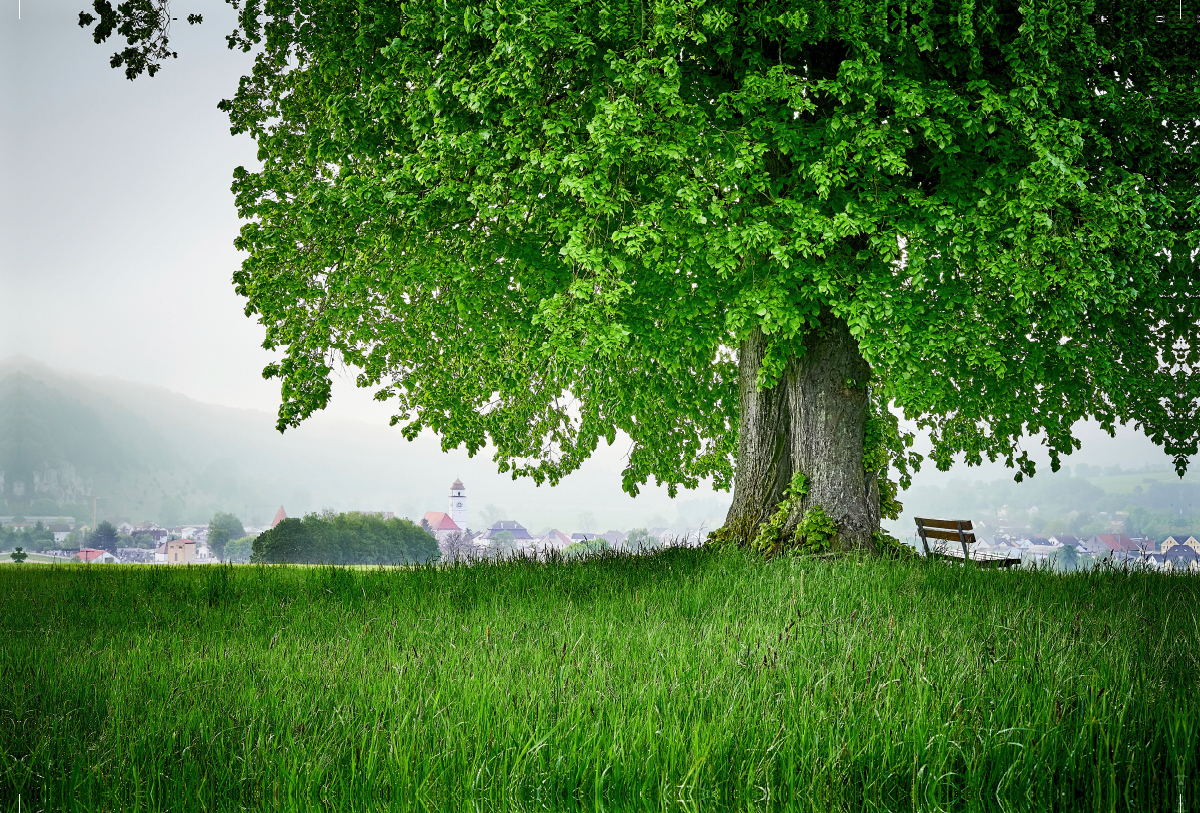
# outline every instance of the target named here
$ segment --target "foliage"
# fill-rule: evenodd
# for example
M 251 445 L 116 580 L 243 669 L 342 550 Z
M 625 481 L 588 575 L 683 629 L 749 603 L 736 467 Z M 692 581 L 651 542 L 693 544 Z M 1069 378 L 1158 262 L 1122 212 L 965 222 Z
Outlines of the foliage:
M 599 554 L 611 549 L 611 547 L 606 539 L 602 538 L 594 538 L 596 539 L 584 540 L 572 543 L 562 550 L 563 556 L 570 557 L 578 557 Z M 650 546 L 647 546 L 641 549 L 646 550 Z
M 632 552 L 641 552 L 647 550 L 655 544 L 657 540 L 651 537 L 647 528 L 635 528 L 630 531 L 624 543 L 626 548 Z
M 1064 545 L 1056 554 L 1057 561 L 1056 564 L 1066 570 L 1074 570 L 1079 566 L 1081 557 L 1077 548 L 1071 545 Z
M 870 414 L 864 428 L 864 470 L 878 482 L 881 517 L 897 520 L 904 506 L 898 500 L 899 491 L 911 485 L 912 473 L 918 469 L 923 456 L 912 450 L 914 435 L 910 432 L 900 432 L 898 418 L 881 399 L 872 397 L 869 402 Z M 891 480 L 888 475 L 889 465 L 897 468 L 897 481 Z
M 26 528 L 22 530 L 8 526 L 0 526 L 0 547 L 11 547 L 20 545 L 27 550 L 38 552 L 50 549 L 55 546 L 53 538 L 53 532 L 41 525 L 40 520 L 33 528 Z M 21 522 L 24 518 L 16 517 L 13 522 Z
M 437 543 L 439 555 L 439 561 L 447 563 L 473 562 L 483 558 L 483 552 L 471 542 L 468 534 L 463 531 L 455 531 L 444 535 Z
M 28 554 L 24 551 L 22 547 L 18 546 L 10 553 L 10 557 L 13 562 L 18 563 L 24 562 Z
M 130 547 L 152 550 L 157 548 L 159 544 L 151 533 L 145 532 L 139 533 L 135 531 L 131 536 L 131 542 Z
M 584 542 L 575 542 L 565 547 L 562 551 L 562 555 L 567 558 L 576 558 L 584 556 L 589 552 L 589 547 Z
M 217 512 L 209 522 L 207 542 L 210 549 L 219 560 L 223 560 L 225 546 L 231 540 L 241 539 L 247 535 L 240 519 L 234 515 L 229 513 Z
M 118 546 L 119 534 L 116 528 L 108 520 L 101 520 L 93 531 L 89 534 L 87 543 L 89 547 L 104 550 L 115 555 Z
M 10 679 L 0 701 L 8 758 L 0 769 L 0 788 L 23 788 L 45 809 L 408 809 L 416 798 L 424 809 L 674 811 L 974 810 L 983 798 L 998 809 L 1163 811 L 1200 805 L 1200 744 L 1194 664 L 1200 629 L 1177 620 L 1195 593 L 1195 578 L 1146 573 L 999 572 L 849 558 L 826 560 L 673 549 L 646 556 L 607 556 L 581 561 L 388 570 L 317 567 L 93 568 L 0 568 L 0 675 L 54 675 L 54 680 Z M 97 702 L 97 674 L 137 676 L 104 682 Z M 181 702 L 181 686 L 203 686 Z
M 768 520 L 759 526 L 759 531 L 751 545 L 753 549 L 768 556 L 787 551 L 807 553 L 818 553 L 829 549 L 837 535 L 837 526 L 825 513 L 820 504 L 807 509 L 791 536 L 783 532 L 794 503 L 807 494 L 807 481 L 803 473 L 797 472 L 793 477 L 777 509 Z
M 230 562 L 245 563 L 251 561 L 253 554 L 253 544 L 255 537 L 245 536 L 226 543 L 224 551 L 224 560 Z
M 621 431 L 634 441 L 623 483 L 631 493 L 652 477 L 672 490 L 710 476 L 719 487 L 730 483 L 736 424 L 735 365 L 727 350 L 757 325 L 773 342 L 761 384 L 770 385 L 822 311 L 847 321 L 875 372 L 876 399 L 899 406 L 933 433 L 935 461 L 998 459 L 1032 474 L 1020 437 L 1042 433 L 1054 465 L 1077 444 L 1070 427 L 1079 419 L 1137 420 L 1177 458 L 1194 447 L 1190 349 L 1162 368 L 1153 355 L 1189 345 L 1195 321 L 1188 295 L 1193 153 L 1174 144 L 1194 117 L 1194 69 L 1172 26 L 1148 26 L 1144 15 L 1116 13 L 1099 25 L 1090 5 L 993 3 L 973 14 L 946 0 L 897 9 L 860 2 L 793 2 L 761 15 L 726 2 L 589 3 L 361 2 L 284 3 L 244 5 L 231 46 L 261 45 L 254 72 L 222 107 L 260 146 L 261 168 L 234 174 L 246 260 L 235 282 L 283 358 L 265 371 L 283 384 L 279 427 L 293 426 L 328 402 L 331 370 L 342 361 L 360 370 L 358 383 L 390 398 L 409 438 L 427 427 L 473 453 L 492 443 L 500 469 L 554 482 Z
M 341 514 L 310 514 L 301 519 L 289 518 L 255 538 L 252 544 L 253 561 L 264 563 L 389 564 L 422 563 L 438 556 L 437 542 L 424 530 L 408 520 L 396 518 L 385 520 L 377 516 L 353 512 Z
M 917 554 L 914 548 L 904 544 L 884 530 L 877 530 L 873 535 L 873 542 L 876 553 L 889 558 L 916 558 Z

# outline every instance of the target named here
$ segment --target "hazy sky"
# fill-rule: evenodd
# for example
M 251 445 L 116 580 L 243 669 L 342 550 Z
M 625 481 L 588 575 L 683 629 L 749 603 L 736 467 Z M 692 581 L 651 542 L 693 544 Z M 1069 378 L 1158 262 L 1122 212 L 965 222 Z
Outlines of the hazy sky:
M 225 3 L 176 1 L 175 16 L 203 12 L 203 26 L 174 23 L 172 45 L 180 54 L 155 77 L 129 81 L 107 64 L 116 43 L 96 46 L 76 22 L 85 0 L 22 0 L 20 21 L 15 0 L 0 13 L 2 168 L 0 178 L 0 358 L 20 353 L 56 367 L 164 386 L 201 401 L 274 413 L 278 403 L 278 385 L 260 377 L 271 356 L 260 348 L 262 329 L 245 316 L 230 281 L 241 259 L 231 245 L 239 226 L 229 188 L 234 167 L 255 164 L 255 144 L 247 137 L 233 138 L 217 103 L 233 93 L 250 57 L 225 49 L 224 35 L 233 28 L 233 16 Z M 429 510 L 445 510 L 443 490 L 455 476 L 490 483 L 493 494 L 474 492 L 477 507 L 490 501 L 518 508 L 529 526 L 590 510 L 592 499 L 608 508 L 594 511 L 606 528 L 677 516 L 662 490 L 651 488 L 634 502 L 620 495 L 621 448 L 606 448 L 562 489 L 537 489 L 530 483 L 500 483 L 487 456 L 468 461 L 463 452 L 442 455 L 414 445 L 405 466 L 422 465 L 430 471 Z M 347 418 L 385 426 L 391 413 L 346 379 L 335 382 L 333 406 L 310 422 L 330 427 Z M 684 499 L 705 498 L 711 490 L 685 493 Z M 397 508 L 411 500 L 399 495 L 395 504 L 376 507 Z
M 245 317 L 229 280 L 241 260 L 231 244 L 239 225 L 229 189 L 233 167 L 254 164 L 254 144 L 246 137 L 232 137 L 217 101 L 232 95 L 250 57 L 226 50 L 223 37 L 232 27 L 232 13 L 225 3 L 176 1 L 175 14 L 204 13 L 203 26 L 174 25 L 172 45 L 181 54 L 157 76 L 130 82 L 106 64 L 117 44 L 96 45 L 75 23 L 84 0 L 22 0 L 18 21 L 18 0 L 5 0 L 0 16 L 0 191 L 0 357 L 21 353 L 51 365 L 164 386 L 204 402 L 275 412 L 278 386 L 260 377 L 270 355 L 260 348 L 262 329 Z M 1130 431 L 1117 446 L 1088 431 L 1084 450 L 1069 462 L 1166 461 Z M 349 417 L 384 424 L 389 412 L 344 380 L 336 382 L 332 407 L 317 422 Z M 612 448 L 581 475 L 600 477 L 607 488 L 619 489 L 620 452 Z M 427 461 L 439 473 L 463 468 L 465 455 Z M 973 478 L 999 473 L 963 472 Z

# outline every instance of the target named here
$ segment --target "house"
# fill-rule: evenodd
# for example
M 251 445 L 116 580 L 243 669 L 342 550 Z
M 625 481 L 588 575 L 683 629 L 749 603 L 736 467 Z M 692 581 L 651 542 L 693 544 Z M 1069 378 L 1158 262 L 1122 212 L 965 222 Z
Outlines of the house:
M 207 526 L 184 526 L 178 529 L 177 538 L 184 538 L 193 540 L 198 543 L 206 542 L 207 536 Z
M 155 552 L 155 562 L 160 563 L 159 551 L 163 551 L 165 558 L 161 563 L 172 564 L 204 564 L 213 563 L 215 559 L 207 547 L 192 539 L 184 539 L 169 540 Z
M 1076 547 L 1082 553 L 1095 557 L 1103 558 L 1111 554 L 1112 551 L 1098 535 L 1081 541 Z
M 1129 536 L 1123 533 L 1116 534 L 1101 534 L 1091 537 L 1087 542 L 1088 552 L 1094 551 L 1102 555 L 1111 552 L 1136 550 L 1137 546 Z
M 1181 539 L 1173 536 L 1168 536 L 1163 542 L 1161 548 L 1161 552 L 1165 554 L 1170 550 L 1179 546 L 1185 546 L 1190 548 L 1200 554 L 1200 542 L 1193 537 L 1189 536 L 1185 539 Z
M 1153 539 L 1143 536 L 1131 536 L 1131 540 L 1134 545 L 1136 550 L 1143 552 L 1148 552 L 1155 551 L 1157 546 Z
M 1063 534 L 1065 535 L 1054 535 L 1049 537 L 1050 543 L 1059 546 L 1069 545 L 1075 547 L 1079 547 L 1080 541 L 1077 537 Z
M 658 544 L 665 545 L 669 545 L 673 540 L 678 535 L 669 528 L 661 527 L 658 527 L 649 529 L 649 536 L 656 540 Z
M 445 512 L 426 512 L 423 518 L 423 523 L 440 543 L 444 542 L 449 536 L 464 530 Z
M 575 533 L 570 536 L 572 543 L 584 543 L 594 541 L 600 538 L 597 534 L 587 533 Z
M 49 524 L 47 527 L 53 534 L 54 543 L 63 543 L 72 531 L 70 524 Z
M 119 563 L 117 557 L 107 551 L 89 548 L 81 549 L 76 555 L 76 558 L 85 563 Z
M 135 527 L 131 535 L 134 539 L 138 539 L 139 537 L 151 539 L 155 543 L 161 543 L 167 540 L 169 533 L 166 529 L 160 528 L 145 528 Z
M 512 534 L 515 541 L 520 542 L 532 542 L 534 538 L 520 523 L 510 520 L 502 520 L 494 523 L 484 532 L 483 539 L 490 541 L 496 534 L 507 531 Z
M 628 534 L 614 530 L 609 530 L 599 536 L 607 541 L 611 547 L 622 547 L 628 536 Z
M 556 529 L 552 529 L 541 537 L 533 540 L 533 548 L 537 551 L 545 552 L 552 551 L 561 551 L 573 543 L 571 537 Z
M 276 527 L 279 523 L 288 518 L 283 506 L 281 504 L 271 524 L 272 528 Z
M 1171 571 L 1188 570 L 1200 570 L 1200 553 L 1187 544 L 1177 544 L 1161 554 L 1164 568 Z
M 997 554 L 1007 558 L 1021 558 L 1022 549 L 1012 544 L 1010 538 L 1005 536 L 995 536 L 989 544 L 986 538 L 976 537 L 981 540 L 972 549 L 973 553 L 977 552 L 982 553 Z

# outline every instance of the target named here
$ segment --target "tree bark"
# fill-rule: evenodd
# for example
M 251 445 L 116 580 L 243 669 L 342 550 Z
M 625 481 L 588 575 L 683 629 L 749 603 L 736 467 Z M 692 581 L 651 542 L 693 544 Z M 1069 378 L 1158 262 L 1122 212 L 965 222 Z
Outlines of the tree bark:
M 874 549 L 873 537 L 880 524 L 878 478 L 864 470 L 864 434 L 869 411 L 868 385 L 872 374 L 844 320 L 825 316 L 819 328 L 808 335 L 803 356 L 791 362 L 788 375 L 788 401 L 791 432 L 791 467 L 807 476 L 808 494 L 794 505 L 783 532 L 792 534 L 807 510 L 819 505 L 838 528 L 836 546 L 844 550 L 858 548 Z
M 742 545 L 754 540 L 760 525 L 773 515 L 782 499 L 795 471 L 804 473 L 809 493 L 794 503 L 782 533 L 790 538 L 808 510 L 819 505 L 839 529 L 835 544 L 839 549 L 874 548 L 873 536 L 880 522 L 878 483 L 874 475 L 864 471 L 864 437 L 869 408 L 867 388 L 871 372 L 845 322 L 828 316 L 806 337 L 804 356 L 792 359 L 782 381 L 770 389 L 761 391 L 754 385 L 766 351 L 766 337 L 756 328 L 739 346 L 739 440 L 733 499 L 725 523 L 726 534 Z
M 767 347 L 766 336 L 756 327 L 739 346 L 739 439 L 733 498 L 725 523 L 726 532 L 737 542 L 744 545 L 753 540 L 760 524 L 770 517 L 783 497 L 792 475 L 792 441 L 789 429 L 788 389 L 786 379 L 769 390 L 758 390 L 756 381 Z

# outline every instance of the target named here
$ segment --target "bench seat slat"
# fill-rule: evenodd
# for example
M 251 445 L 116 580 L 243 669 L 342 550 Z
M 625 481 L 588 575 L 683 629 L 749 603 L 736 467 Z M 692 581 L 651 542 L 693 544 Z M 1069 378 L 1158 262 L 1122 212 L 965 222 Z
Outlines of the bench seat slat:
M 966 531 L 974 530 L 971 521 L 967 520 L 947 520 L 928 518 L 915 518 L 918 525 L 927 528 L 937 528 L 953 530 L 957 531 L 960 522 L 963 530 Z

